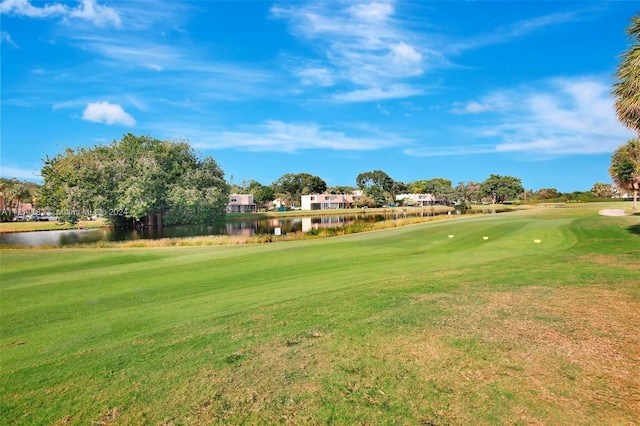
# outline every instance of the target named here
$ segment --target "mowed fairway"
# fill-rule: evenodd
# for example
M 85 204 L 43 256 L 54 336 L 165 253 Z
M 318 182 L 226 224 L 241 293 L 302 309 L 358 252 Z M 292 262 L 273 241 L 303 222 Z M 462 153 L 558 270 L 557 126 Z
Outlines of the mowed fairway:
M 1 250 L 0 423 L 15 425 L 127 425 L 262 424 L 553 425 L 640 424 L 640 216 L 606 217 L 597 215 L 603 204 L 577 208 L 543 209 L 454 219 L 333 238 L 237 246 L 100 249 Z

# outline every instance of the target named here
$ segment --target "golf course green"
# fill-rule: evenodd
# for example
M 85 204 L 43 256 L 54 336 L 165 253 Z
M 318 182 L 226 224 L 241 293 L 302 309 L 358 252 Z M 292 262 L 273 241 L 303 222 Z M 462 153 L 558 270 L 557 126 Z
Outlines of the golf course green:
M 202 424 L 469 425 L 553 425 L 640 424 L 640 215 L 604 216 L 598 212 L 610 206 L 631 213 L 631 203 L 599 203 L 561 208 L 538 208 L 493 215 L 460 217 L 338 237 L 257 244 L 187 247 L 20 249 L 0 249 L 0 423 L 10 425 L 198 425 Z

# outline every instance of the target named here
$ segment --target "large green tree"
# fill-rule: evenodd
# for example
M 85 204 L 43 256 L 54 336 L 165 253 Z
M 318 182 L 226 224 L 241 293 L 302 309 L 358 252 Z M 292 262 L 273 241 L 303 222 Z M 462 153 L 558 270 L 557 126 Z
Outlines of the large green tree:
M 319 177 L 306 173 L 299 173 L 297 174 L 289 173 L 282 176 L 271 185 L 275 191 L 286 196 L 288 198 L 291 205 L 300 205 L 301 195 L 318 194 L 325 192 L 327 188 L 326 182 Z
M 593 186 L 590 191 L 598 198 L 611 198 L 613 194 L 613 185 L 601 182 L 596 182 Z
M 478 201 L 480 197 L 480 183 L 472 181 L 460 181 L 454 189 L 454 194 L 460 201 L 464 201 L 466 205 L 466 203 L 470 203 L 473 201 Z
M 544 200 L 555 199 L 561 196 L 561 193 L 555 188 L 540 188 L 535 194 L 535 198 L 539 200 Z
M 254 201 L 261 207 L 266 207 L 266 204 L 275 200 L 276 196 L 275 197 L 275 192 L 271 186 L 262 185 L 259 187 L 254 189 L 252 193 L 254 197 Z
M 340 186 L 335 186 L 327 189 L 332 194 L 352 194 L 357 188 L 351 186 L 339 185 Z
M 111 150 L 105 147 L 86 148 L 82 147 L 75 150 L 69 148 L 52 158 L 47 156 L 44 160 L 44 165 L 41 171 L 44 180 L 44 184 L 41 189 L 41 201 L 58 216 L 65 220 L 74 221 L 76 216 L 88 216 L 101 209 L 115 209 L 112 204 L 117 183 L 120 177 L 116 175 L 116 163 Z
M 188 168 L 169 188 L 167 192 L 167 216 L 164 221 L 168 224 L 185 223 L 207 223 L 219 218 L 223 215 L 228 201 L 228 190 L 223 177 L 223 172 L 211 156 L 203 159 L 196 159 L 192 167 Z
M 113 221 L 138 222 L 145 226 L 160 226 L 177 223 L 200 223 L 212 220 L 223 214 L 228 192 L 223 172 L 211 156 L 200 160 L 187 142 L 171 142 L 158 140 L 151 137 L 127 134 L 119 141 L 114 141 L 109 145 L 90 148 L 69 149 L 52 158 L 46 157 L 41 173 L 45 181 L 41 193 L 45 204 L 60 212 L 60 216 L 73 220 L 76 215 L 103 213 Z
M 394 180 L 385 172 L 380 170 L 371 171 L 360 173 L 356 178 L 356 184 L 361 190 L 365 190 L 370 187 L 377 186 L 384 191 L 391 191 L 393 184 Z
M 440 178 L 431 178 L 433 179 L 419 180 L 410 183 L 408 186 L 413 193 L 428 194 L 434 195 L 436 199 L 443 200 L 448 202 L 453 200 L 456 196 L 451 180 Z
M 407 190 L 406 185 L 400 181 L 396 181 L 390 177 L 383 171 L 377 170 L 360 173 L 356 178 L 356 183 L 359 189 L 362 190 L 364 195 L 375 200 L 376 206 L 381 206 L 385 204 L 395 203 L 395 195 L 399 194 Z
M 495 174 L 491 174 L 485 181 L 481 183 L 480 188 L 481 193 L 485 196 L 491 198 L 493 203 L 503 203 L 508 200 L 517 199 L 520 193 L 524 192 L 524 187 L 522 186 L 521 179 L 509 176 L 503 176 Z
M 615 106 L 616 112 L 621 123 L 640 134 L 640 12 L 631 18 L 631 23 L 626 31 L 631 41 L 631 46 L 622 54 L 615 74 L 616 80 L 614 86 L 613 95 L 615 99 Z
M 611 160 L 611 165 L 609 171 L 610 175 L 619 188 L 627 190 L 633 191 L 633 210 L 637 210 L 637 204 L 638 192 L 640 189 L 640 139 L 630 139 L 627 143 L 619 147 L 613 154 Z

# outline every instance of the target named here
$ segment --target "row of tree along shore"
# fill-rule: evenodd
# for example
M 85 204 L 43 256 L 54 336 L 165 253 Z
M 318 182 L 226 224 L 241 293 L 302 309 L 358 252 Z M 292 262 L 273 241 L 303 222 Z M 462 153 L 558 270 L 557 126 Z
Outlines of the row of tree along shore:
M 226 182 L 223 171 L 211 156 L 200 158 L 188 143 L 163 141 L 151 137 L 126 134 L 123 138 L 108 145 L 89 148 L 67 149 L 54 157 L 47 157 L 42 168 L 43 185 L 11 179 L 0 179 L 2 220 L 14 220 L 27 210 L 49 212 L 59 220 L 74 224 L 84 217 L 103 216 L 113 225 L 119 227 L 157 227 L 179 224 L 211 223 L 224 217 L 230 194 L 252 194 L 260 210 L 267 211 L 278 198 L 285 206 L 298 207 L 303 195 L 328 193 L 339 194 L 360 194 L 353 203 L 354 208 L 376 208 L 395 205 L 415 206 L 412 199 L 396 200 L 398 194 L 432 194 L 439 204 L 450 205 L 455 204 L 463 208 L 472 204 L 590 201 L 620 195 L 615 185 L 596 183 L 590 191 L 564 194 L 553 188 L 525 190 L 519 178 L 492 174 L 484 182 L 460 181 L 454 187 L 449 179 L 441 178 L 424 179 L 406 183 L 393 179 L 383 171 L 377 170 L 360 173 L 355 180 L 356 185 L 329 187 L 322 178 L 305 173 L 286 173 L 268 186 L 253 180 L 238 184 Z

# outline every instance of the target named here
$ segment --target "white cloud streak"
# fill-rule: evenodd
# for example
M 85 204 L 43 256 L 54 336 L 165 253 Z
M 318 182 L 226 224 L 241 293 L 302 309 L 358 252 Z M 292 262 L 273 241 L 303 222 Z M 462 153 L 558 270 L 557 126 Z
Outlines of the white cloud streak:
M 186 33 L 182 27 L 188 25 L 190 15 L 200 9 L 199 2 L 165 1 L 148 0 L 138 0 L 134 1 L 117 2 L 118 10 L 122 20 L 122 28 L 129 32 L 138 32 L 151 30 L 157 35 L 164 36 L 171 33 L 177 32 Z
M 355 90 L 343 93 L 337 92 L 331 97 L 335 100 L 343 102 L 366 102 L 390 99 L 411 97 L 423 93 L 422 89 L 403 84 L 394 84 L 387 87 L 375 87 L 359 90 Z
M 269 84 L 277 77 L 273 71 L 261 68 L 221 62 L 208 62 L 200 58 L 197 52 L 188 50 L 175 45 L 159 43 L 154 40 L 141 39 L 134 35 L 123 38 L 113 35 L 82 34 L 75 37 L 74 42 L 80 49 L 93 52 L 104 59 L 114 73 L 128 75 L 134 70 L 154 72 L 153 78 L 147 81 L 131 79 L 130 87 L 132 91 L 141 86 L 152 83 L 156 85 L 182 89 L 185 91 L 194 90 L 193 96 L 234 101 L 254 97 L 269 96 L 275 89 L 275 84 Z M 308 75 L 309 79 L 325 78 L 320 75 Z M 100 65 L 104 68 L 104 63 Z
M 85 35 L 80 35 L 75 37 L 76 42 L 84 49 L 94 52 L 117 63 L 124 63 L 137 66 L 144 68 L 149 68 L 157 70 L 166 68 L 174 64 L 180 63 L 183 55 L 182 53 L 170 46 L 148 41 L 138 40 L 134 37 L 120 38 L 112 37 L 108 35 L 89 34 Z
M 613 106 L 613 101 L 610 95 L 610 85 L 604 79 L 595 77 L 583 77 L 579 78 L 555 78 L 542 83 L 535 88 L 525 87 L 514 90 L 504 90 L 493 93 L 478 101 L 469 101 L 451 111 L 459 114 L 466 113 L 484 117 L 490 124 L 484 124 L 472 130 L 477 138 L 496 138 L 495 152 L 521 152 L 539 156 L 598 154 L 609 153 L 634 134 L 618 122 Z
M 449 111 L 456 114 L 475 114 L 485 112 L 498 112 L 507 110 L 512 108 L 512 98 L 513 94 L 498 91 L 483 97 L 479 101 L 474 100 L 466 103 L 457 102 L 453 104 L 453 108 Z
M 354 130 L 351 135 L 343 131 L 328 129 L 316 123 L 289 123 L 277 120 L 269 120 L 258 125 L 249 127 L 241 131 L 211 131 L 195 128 L 183 130 L 184 134 L 171 136 L 181 139 L 185 138 L 197 142 L 192 144 L 199 149 L 233 149 L 241 151 L 264 152 L 283 152 L 292 153 L 297 151 L 306 150 L 324 149 L 341 151 L 345 150 L 362 151 L 376 150 L 396 146 L 405 145 L 411 141 L 398 135 L 379 132 L 374 129 L 362 130 Z
M 36 7 L 31 4 L 29 0 L 4 0 L 0 5 L 0 13 L 31 18 L 46 18 L 56 16 L 64 16 L 69 10 L 67 6 L 57 3 L 51 4 L 47 4 L 41 7 Z
M 4 31 L 0 31 L 0 44 L 2 44 L 6 43 L 10 46 L 16 49 L 19 49 L 19 47 L 12 39 L 9 33 Z
M 325 67 L 318 66 L 314 67 L 310 65 L 309 67 L 303 68 L 296 71 L 295 72 L 303 85 L 328 87 L 334 85 L 334 79 L 331 70 Z
M 496 154 L 496 146 L 492 145 L 481 144 L 479 145 L 451 146 L 419 147 L 421 148 L 408 148 L 402 151 L 404 154 L 414 157 L 431 157 L 454 156 L 461 156 L 485 154 Z
M 583 11 L 572 11 L 570 12 L 549 14 L 520 21 L 510 26 L 505 32 L 508 37 L 517 37 L 525 35 L 546 27 L 571 22 L 582 19 Z
M 52 3 L 46 4 L 40 7 L 35 6 L 28 0 L 3 0 L 0 4 L 0 13 L 9 15 L 43 19 L 59 17 L 66 20 L 78 19 L 91 22 L 97 26 L 104 27 L 111 25 L 115 27 L 120 27 L 122 23 L 120 15 L 115 9 L 97 4 L 96 0 L 81 0 L 79 6 L 71 8 L 64 4 L 58 3 Z
M 586 15 L 593 11 L 593 8 L 560 13 L 555 13 L 536 17 L 518 21 L 509 25 L 498 27 L 491 32 L 477 35 L 468 39 L 460 41 L 453 41 L 446 47 L 446 51 L 452 53 L 458 53 L 462 51 L 475 49 L 480 47 L 497 44 L 504 43 L 513 39 L 525 36 L 548 27 L 560 25 L 585 19 Z
M 282 7 L 272 7 L 272 15 L 287 21 L 293 34 L 300 37 L 318 48 L 322 53 L 321 62 L 326 63 L 325 67 L 319 68 L 315 65 L 297 70 L 297 74 L 305 85 L 312 81 L 308 76 L 320 76 L 324 86 L 343 83 L 358 87 L 340 95 L 333 96 L 333 100 L 344 102 L 355 102 L 412 96 L 421 93 L 421 89 L 397 90 L 400 85 L 407 86 L 406 79 L 423 75 L 426 69 L 436 66 L 441 63 L 441 55 L 426 48 L 418 43 L 419 36 L 404 28 L 400 22 L 394 18 L 394 8 L 391 2 L 380 1 L 340 7 L 336 4 L 314 3 L 300 6 Z
M 95 0 L 82 0 L 80 6 L 76 8 L 70 9 L 68 16 L 70 18 L 74 18 L 89 21 L 100 27 L 105 27 L 112 24 L 115 27 L 121 27 L 122 23 L 119 13 L 114 9 L 109 7 L 98 5 Z
M 89 103 L 85 109 L 82 116 L 83 120 L 94 122 L 103 123 L 110 125 L 118 124 L 130 127 L 135 125 L 136 121 L 130 114 L 126 113 L 120 105 L 107 102 L 98 102 L 94 103 Z

